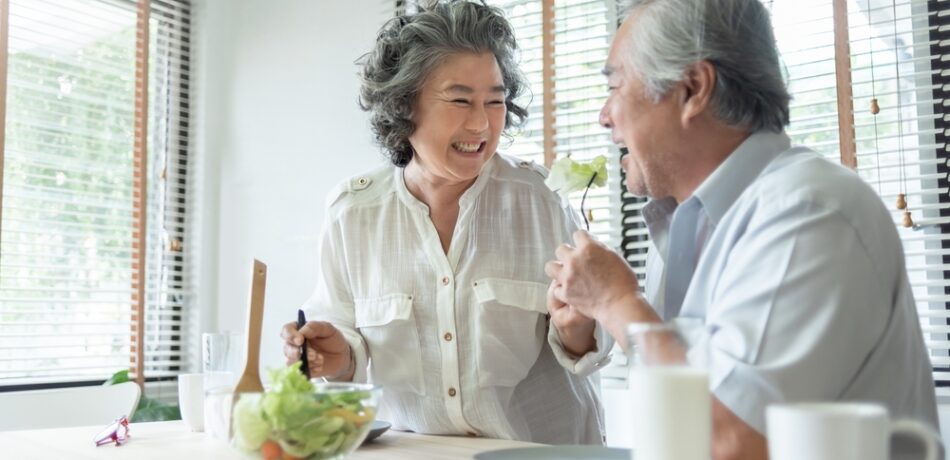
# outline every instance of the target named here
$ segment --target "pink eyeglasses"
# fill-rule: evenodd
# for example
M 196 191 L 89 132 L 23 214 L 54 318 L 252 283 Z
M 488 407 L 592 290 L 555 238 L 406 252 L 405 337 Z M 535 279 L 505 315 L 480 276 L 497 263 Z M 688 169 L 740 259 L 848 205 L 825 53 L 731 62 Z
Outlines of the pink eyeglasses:
M 117 447 L 126 442 L 130 436 L 127 416 L 123 415 L 104 428 L 94 439 L 94 441 L 97 447 L 106 444 L 112 443 L 114 442 Z

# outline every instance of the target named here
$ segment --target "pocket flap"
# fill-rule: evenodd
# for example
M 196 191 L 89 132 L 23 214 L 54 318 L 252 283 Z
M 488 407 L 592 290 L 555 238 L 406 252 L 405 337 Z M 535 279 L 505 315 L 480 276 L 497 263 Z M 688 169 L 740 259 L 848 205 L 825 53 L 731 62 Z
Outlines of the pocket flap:
M 355 300 L 355 325 L 357 328 L 366 327 L 371 327 L 384 325 L 396 320 L 405 320 L 409 319 L 412 309 L 412 296 L 405 294 L 392 294 L 382 297 L 369 299 Z
M 496 278 L 484 278 L 474 282 L 473 287 L 475 296 L 479 303 L 484 303 L 494 301 L 506 305 L 517 307 L 522 309 L 547 314 L 546 302 L 548 285 L 536 282 L 512 280 Z

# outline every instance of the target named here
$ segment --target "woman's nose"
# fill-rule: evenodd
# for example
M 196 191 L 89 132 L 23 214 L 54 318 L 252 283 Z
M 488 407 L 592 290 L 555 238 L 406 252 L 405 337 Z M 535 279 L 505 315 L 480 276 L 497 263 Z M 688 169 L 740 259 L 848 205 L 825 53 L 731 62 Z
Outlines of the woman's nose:
M 466 128 L 473 133 L 481 132 L 488 129 L 489 122 L 487 113 L 483 107 L 473 106 L 466 121 Z

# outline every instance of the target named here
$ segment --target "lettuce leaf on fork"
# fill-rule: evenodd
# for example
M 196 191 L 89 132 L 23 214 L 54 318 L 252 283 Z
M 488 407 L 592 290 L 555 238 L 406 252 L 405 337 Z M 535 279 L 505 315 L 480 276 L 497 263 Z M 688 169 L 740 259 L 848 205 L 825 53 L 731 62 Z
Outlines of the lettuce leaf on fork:
M 552 166 L 548 177 L 545 182 L 549 188 L 565 198 L 571 193 L 587 188 L 589 184 L 593 187 L 605 186 L 607 179 L 606 156 L 600 155 L 587 162 L 576 162 L 567 155 L 555 161 Z

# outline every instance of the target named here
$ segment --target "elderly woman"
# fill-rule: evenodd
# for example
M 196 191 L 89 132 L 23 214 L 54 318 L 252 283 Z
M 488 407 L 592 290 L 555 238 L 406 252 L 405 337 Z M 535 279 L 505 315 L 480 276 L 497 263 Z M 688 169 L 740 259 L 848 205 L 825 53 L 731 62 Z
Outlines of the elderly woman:
M 433 434 L 464 434 L 548 443 L 602 443 L 603 417 L 590 374 L 606 361 L 611 339 L 591 320 L 562 305 L 548 306 L 544 263 L 578 226 L 574 213 L 543 185 L 543 168 L 496 153 L 501 132 L 523 121 L 528 111 L 514 102 L 525 84 L 513 57 L 516 46 L 511 27 L 496 8 L 464 1 L 434 4 L 413 15 L 395 18 L 383 27 L 374 49 L 363 60 L 361 106 L 372 113 L 373 132 L 393 163 L 347 181 L 329 196 L 320 259 L 321 275 L 314 295 L 305 307 L 313 320 L 298 330 L 293 322 L 282 329 L 288 363 L 300 359 L 300 347 L 305 341 L 311 375 L 344 381 L 372 381 L 385 389 L 380 417 L 390 420 L 395 428 Z

